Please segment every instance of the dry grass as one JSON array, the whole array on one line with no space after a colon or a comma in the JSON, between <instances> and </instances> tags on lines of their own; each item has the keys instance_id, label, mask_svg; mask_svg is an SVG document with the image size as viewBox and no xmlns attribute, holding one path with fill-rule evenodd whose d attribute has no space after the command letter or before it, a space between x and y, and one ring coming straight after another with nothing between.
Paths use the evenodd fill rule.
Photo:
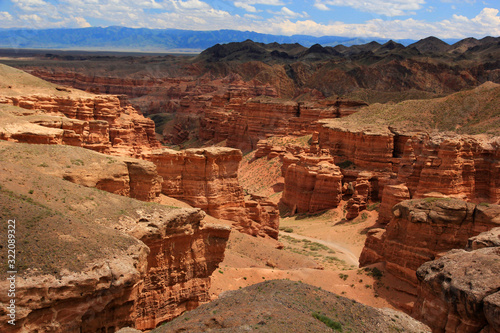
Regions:
<instances>
[{"instance_id":1,"label":"dry grass","mask_svg":"<svg viewBox=\"0 0 500 333\"><path fill-rule=\"evenodd\" d=\"M157 204L147 203L74 184L61 178L57 170L80 167L82 163L90 163L100 158L107 162L111 157L76 147L62 146L33 145L7 142L0 142L0 220L2 221L0 233L0 244L6 244L7 226L5 222L9 219L16 219L16 262L19 275L48 273L57 275L64 269L79 271L95 261L119 255L132 245L139 241L116 229L121 217L129 216L133 218L138 216L136 210L141 209L153 209ZM6 247L1 250L0 260L3 265L7 263ZM6 270L1 270L0 277L5 276Z\"/></svg>"},{"instance_id":2,"label":"dry grass","mask_svg":"<svg viewBox=\"0 0 500 333\"><path fill-rule=\"evenodd\" d=\"M462 134L485 134L500 135L500 84L486 83L474 89L460 92L444 97L425 100L409 100L394 104L374 104L346 118L329 121L330 126L338 126L357 129L376 128L382 129L387 126L392 126L404 130L427 130L452 131Z\"/></svg>"}]
</instances>

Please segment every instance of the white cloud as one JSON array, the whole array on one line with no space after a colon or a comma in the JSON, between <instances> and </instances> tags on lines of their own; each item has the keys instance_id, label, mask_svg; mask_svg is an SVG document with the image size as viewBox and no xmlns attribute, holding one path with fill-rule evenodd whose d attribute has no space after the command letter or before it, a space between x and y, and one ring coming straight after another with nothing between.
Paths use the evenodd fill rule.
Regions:
<instances>
[{"instance_id":1,"label":"white cloud","mask_svg":"<svg viewBox=\"0 0 500 333\"><path fill-rule=\"evenodd\" d=\"M0 12L0 20L3 21L12 21L13 18L11 14L7 12Z\"/></svg>"},{"instance_id":2,"label":"white cloud","mask_svg":"<svg viewBox=\"0 0 500 333\"><path fill-rule=\"evenodd\" d=\"M181 8L190 9L205 10L211 8L211 6L206 3L202 1L196 0L189 0L185 1L177 1Z\"/></svg>"},{"instance_id":3,"label":"white cloud","mask_svg":"<svg viewBox=\"0 0 500 333\"><path fill-rule=\"evenodd\" d=\"M238 2L243 2L252 5L260 4L261 5L280 6L284 5L284 3L280 0L245 0L241 1L241 0Z\"/></svg>"},{"instance_id":4,"label":"white cloud","mask_svg":"<svg viewBox=\"0 0 500 333\"><path fill-rule=\"evenodd\" d=\"M91 27L91 25L84 19L86 18L80 17L75 17L74 19L78 26L79 27L83 28L87 27Z\"/></svg>"},{"instance_id":5,"label":"white cloud","mask_svg":"<svg viewBox=\"0 0 500 333\"><path fill-rule=\"evenodd\" d=\"M421 9L423 4L425 4L425 0L373 0L369 1L363 0L351 0L347 1L343 0L316 0L315 7L319 9L326 10L323 8L329 8L326 6L344 6L351 7L358 10L388 16L400 16L414 14L413 11Z\"/></svg>"},{"instance_id":6,"label":"white cloud","mask_svg":"<svg viewBox=\"0 0 500 333\"><path fill-rule=\"evenodd\" d=\"M307 13L303 12L301 15L301 13L297 13L291 10L286 7L282 7L280 11L276 12L269 10L267 11L270 13L279 16L287 18L303 18L308 16Z\"/></svg>"},{"instance_id":7,"label":"white cloud","mask_svg":"<svg viewBox=\"0 0 500 333\"><path fill-rule=\"evenodd\" d=\"M257 11L256 7L250 5L250 4L239 1L235 1L237 2L234 2L234 6L240 8L241 8L247 11L247 12L251 12L256 13Z\"/></svg>"},{"instance_id":8,"label":"white cloud","mask_svg":"<svg viewBox=\"0 0 500 333\"><path fill-rule=\"evenodd\" d=\"M276 20L271 21L268 25L261 25L259 32L290 35L297 34L307 34L319 36L327 35L350 36L368 36L386 38L402 39L406 38L419 39L431 36L437 36L441 38L454 38L481 37L487 35L500 36L500 18L498 9L490 8L484 8L477 16L471 19L464 16L453 15L452 19L435 22L429 22L421 20L410 19L402 20L389 20L375 19L359 24L348 24L341 22L336 22L329 24L322 24L309 20L304 20L292 22L288 19Z\"/></svg>"},{"instance_id":9,"label":"white cloud","mask_svg":"<svg viewBox=\"0 0 500 333\"><path fill-rule=\"evenodd\" d=\"M318 3L318 2L314 4L314 8L315 7L320 10L325 11L327 11L331 9L324 4L322 3Z\"/></svg>"}]
</instances>

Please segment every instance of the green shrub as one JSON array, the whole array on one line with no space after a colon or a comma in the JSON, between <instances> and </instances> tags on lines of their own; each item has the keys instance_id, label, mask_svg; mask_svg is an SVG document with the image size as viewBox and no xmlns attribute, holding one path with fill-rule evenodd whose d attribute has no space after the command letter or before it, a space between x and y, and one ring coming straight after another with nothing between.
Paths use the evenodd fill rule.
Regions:
<instances>
[{"instance_id":1,"label":"green shrub","mask_svg":"<svg viewBox=\"0 0 500 333\"><path fill-rule=\"evenodd\" d=\"M312 315L315 318L319 320L329 327L337 331L343 332L342 331L342 324L333 320L330 318L326 316L316 312L313 312Z\"/></svg>"}]
</instances>

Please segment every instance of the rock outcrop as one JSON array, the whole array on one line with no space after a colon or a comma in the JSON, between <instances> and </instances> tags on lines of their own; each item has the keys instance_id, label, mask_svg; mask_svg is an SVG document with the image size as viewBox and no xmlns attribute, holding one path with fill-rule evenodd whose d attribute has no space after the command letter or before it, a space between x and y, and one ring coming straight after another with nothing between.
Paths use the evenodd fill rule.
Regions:
<instances>
[{"instance_id":1,"label":"rock outcrop","mask_svg":"<svg viewBox=\"0 0 500 333\"><path fill-rule=\"evenodd\" d=\"M132 107L123 96L99 95L81 97L69 95L65 96L35 94L24 96L0 96L0 103L19 107L33 112L16 112L20 119L28 123L38 125L43 128L32 125L24 126L15 122L5 124L1 130L0 137L5 140L19 142L53 144L63 144L82 147L108 154L138 157L143 152L159 147L155 134L155 126L152 120L145 118Z\"/></svg>"},{"instance_id":2,"label":"rock outcrop","mask_svg":"<svg viewBox=\"0 0 500 333\"><path fill-rule=\"evenodd\" d=\"M127 250L128 254L103 262L99 262L81 272L65 272L60 278L52 275L36 276L17 280L16 291L17 309L15 326L8 325L6 308L8 301L5 294L1 296L0 301L4 305L0 314L2 321L1 327L12 332L28 332L40 331L63 332L84 332L113 331L120 327L133 326L141 330L155 328L159 323L170 320L185 311L193 309L209 300L210 276L223 259L225 246L229 236L230 229L224 226L208 225L202 222L204 213L199 210L187 209L174 211L158 209L138 211L139 218L123 217L117 227L142 241ZM3 283L2 289L8 284Z\"/></svg>"},{"instance_id":3,"label":"rock outcrop","mask_svg":"<svg viewBox=\"0 0 500 333\"><path fill-rule=\"evenodd\" d=\"M245 205L248 216L253 222L249 224L249 228L239 227L238 229L243 232L251 234L255 234L255 230L259 236L268 236L275 239L278 239L279 227L279 213L278 206L265 197L251 194L250 199L245 201Z\"/></svg>"},{"instance_id":4,"label":"rock outcrop","mask_svg":"<svg viewBox=\"0 0 500 333\"><path fill-rule=\"evenodd\" d=\"M252 197L249 201L245 202L244 192L238 181L238 167L243 155L240 150L231 148L215 147L191 149L179 151L172 150L167 148L156 150L144 157L154 163L157 167L159 175L163 178L162 193L186 202L195 207L201 208L209 214L217 218L233 221L236 229L255 236L259 236L277 238L279 222L279 216L277 206L262 197Z\"/></svg>"},{"instance_id":5,"label":"rock outcrop","mask_svg":"<svg viewBox=\"0 0 500 333\"><path fill-rule=\"evenodd\" d=\"M412 315L430 326L434 332L500 332L500 281L499 277L500 267L500 228L495 228L470 239L466 250L451 250L438 259L423 264L417 271L417 276L419 281L418 296Z\"/></svg>"},{"instance_id":6,"label":"rock outcrop","mask_svg":"<svg viewBox=\"0 0 500 333\"><path fill-rule=\"evenodd\" d=\"M203 218L207 215L197 207L182 209L144 202L98 190L89 186L99 186L95 178L104 175L109 176L108 190L122 186L123 174L130 174L130 193L144 194L142 184L147 184L150 174L143 175L143 166L155 167L151 162L108 156L77 147L0 142L0 159L10 163L2 163L0 198L0 215L16 220L16 235L17 246L15 267L16 273L0 272L0 332L114 332L121 327L129 326L144 329L149 329L209 300L210 276L223 259L225 247L231 230L228 226L209 223ZM8 324L10 311L7 307L15 299L15 326ZM15 274L15 297L9 296L7 291L10 287L9 274ZM75 177L76 184L62 179L66 171ZM1 244L7 244L7 232L0 236ZM8 260L5 248L0 253L1 260ZM92 176L92 166L98 174ZM134 181L141 185L135 188Z\"/></svg>"},{"instance_id":7,"label":"rock outcrop","mask_svg":"<svg viewBox=\"0 0 500 333\"><path fill-rule=\"evenodd\" d=\"M302 155L299 161L287 167L285 178L285 185L282 200L283 203L292 208L292 214L306 212L315 212L336 207L340 202L342 198L342 174L339 167L333 164L333 159L327 156L321 157Z\"/></svg>"},{"instance_id":8,"label":"rock outcrop","mask_svg":"<svg viewBox=\"0 0 500 333\"><path fill-rule=\"evenodd\" d=\"M384 188L380 187L380 192L388 195L382 195L382 210L380 222L386 223L390 217L387 213L389 207L406 198L420 198L432 196L454 197L478 203L483 202L498 203L500 199L498 191L500 143L498 137L487 138L453 134L403 133L385 126L351 126L348 122L341 119L320 120L319 137L319 149L328 150L337 165L351 169L392 172L394 176L386 184L392 186L384 192Z\"/></svg>"},{"instance_id":9,"label":"rock outcrop","mask_svg":"<svg viewBox=\"0 0 500 333\"><path fill-rule=\"evenodd\" d=\"M15 325L8 324L9 316L7 292L2 292L0 303L3 307L0 311L0 330L7 332L62 332L75 333L83 332L88 333L102 331L113 331L119 327L133 325L134 299L137 295L135 287L147 270L147 258L149 250L145 245L141 244L128 248L129 255L116 255L113 259L99 262L80 272L63 272L61 276L47 275L16 279L16 298ZM1 290L5 291L9 289L8 284L2 281Z\"/></svg>"},{"instance_id":10,"label":"rock outcrop","mask_svg":"<svg viewBox=\"0 0 500 333\"><path fill-rule=\"evenodd\" d=\"M101 190L116 194L131 197L143 201L153 201L158 197L161 192L161 187L162 179L158 174L155 165L151 162L129 158L117 157L102 157L100 163L97 162L85 165L82 159L73 160L73 165L68 169L63 171L62 177L66 180L89 187L94 187Z\"/></svg>"},{"instance_id":11,"label":"rock outcrop","mask_svg":"<svg viewBox=\"0 0 500 333\"><path fill-rule=\"evenodd\" d=\"M361 107L367 105L363 102L349 101L338 101L296 102L262 96L250 99L229 99L220 105L214 106L205 113L200 129L200 138L207 140L213 140L217 142L226 139L228 146L238 148L244 151L256 149L258 141L269 135L287 135L300 136L312 133L311 124L319 119L328 118L336 118L345 116L355 112Z\"/></svg>"},{"instance_id":12,"label":"rock outcrop","mask_svg":"<svg viewBox=\"0 0 500 333\"><path fill-rule=\"evenodd\" d=\"M201 208L213 217L236 221L244 216L245 207L243 190L238 182L237 173L242 156L241 151L230 148L211 147L211 148L190 149L177 151L165 148L154 151L145 158L153 162L157 167L159 175L163 178L162 193L168 196L182 200L195 207Z\"/></svg>"},{"instance_id":13,"label":"rock outcrop","mask_svg":"<svg viewBox=\"0 0 500 333\"><path fill-rule=\"evenodd\" d=\"M408 283L414 287L413 293L416 294L417 280L415 271L424 263L435 259L448 250L464 248L470 238L500 225L500 205L477 205L460 200L447 198L443 199L429 198L427 199L411 200L403 201L392 208L393 216L386 229L376 229L370 231L364 247L360 257L360 266L364 266L379 262L385 262L385 270L397 278Z\"/></svg>"},{"instance_id":14,"label":"rock outcrop","mask_svg":"<svg viewBox=\"0 0 500 333\"><path fill-rule=\"evenodd\" d=\"M229 227L205 224L202 220L205 214L200 210L187 209L170 213L159 210L151 212L141 212L136 226L126 231L147 245L150 251L147 261L147 271L141 282L136 285L136 297L132 316L135 327L142 330L155 328L158 324L173 319L185 311L194 309L201 304L209 301L210 276L224 257L224 252L230 231Z\"/></svg>"}]
</instances>

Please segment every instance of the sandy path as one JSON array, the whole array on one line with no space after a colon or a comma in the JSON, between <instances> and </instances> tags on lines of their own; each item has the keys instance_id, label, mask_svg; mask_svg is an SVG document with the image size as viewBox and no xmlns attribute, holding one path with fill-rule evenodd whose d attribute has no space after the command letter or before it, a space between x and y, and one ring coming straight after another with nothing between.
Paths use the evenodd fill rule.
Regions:
<instances>
[{"instance_id":1,"label":"sandy path","mask_svg":"<svg viewBox=\"0 0 500 333\"><path fill-rule=\"evenodd\" d=\"M301 235L293 233L287 233L280 231L280 235L287 235L296 239L300 240L304 239L324 245L336 251L339 255L343 259L349 264L359 267L359 263L358 258L355 254L346 248L336 243L315 238Z\"/></svg>"}]
</instances>

